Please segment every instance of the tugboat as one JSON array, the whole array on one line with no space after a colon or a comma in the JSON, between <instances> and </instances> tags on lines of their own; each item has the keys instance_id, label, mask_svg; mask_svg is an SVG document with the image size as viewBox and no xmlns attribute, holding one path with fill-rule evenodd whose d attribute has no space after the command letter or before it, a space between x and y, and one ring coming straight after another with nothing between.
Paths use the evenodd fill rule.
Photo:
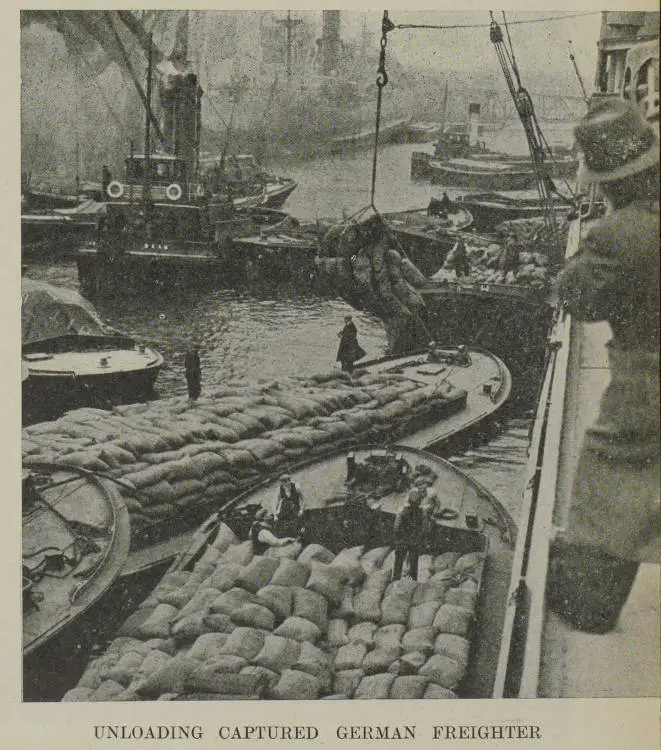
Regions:
<instances>
[{"instance_id":1,"label":"tugboat","mask_svg":"<svg viewBox=\"0 0 661 750\"><path fill-rule=\"evenodd\" d=\"M186 280L196 285L221 282L231 284L228 271L232 268L232 237L257 232L263 225L272 225L286 218L286 214L266 207L264 193L234 198L227 192L212 192L221 187L206 183L201 177L199 167L200 124L202 91L187 59L183 41L173 52L168 61L160 63L162 126L151 108L152 68L153 45L149 42L146 92L141 90L146 112L144 152L129 154L123 179L109 179L104 187L108 200L105 219L96 238L78 251L78 276L84 291L90 295L110 292L119 293L149 285L160 290L175 288ZM151 147L155 138L159 143L159 149Z\"/></svg>"},{"instance_id":2,"label":"tugboat","mask_svg":"<svg viewBox=\"0 0 661 750\"><path fill-rule=\"evenodd\" d=\"M447 126L435 145L433 154L422 152L413 152L411 162L411 177L430 180L441 185L492 191L503 191L535 189L537 182L536 170L530 156L516 156L490 151L480 139L480 105L472 102L469 106L469 122L467 127ZM569 177L576 173L577 163L573 155L558 153L550 164L549 177L554 178Z\"/></svg>"}]
</instances>

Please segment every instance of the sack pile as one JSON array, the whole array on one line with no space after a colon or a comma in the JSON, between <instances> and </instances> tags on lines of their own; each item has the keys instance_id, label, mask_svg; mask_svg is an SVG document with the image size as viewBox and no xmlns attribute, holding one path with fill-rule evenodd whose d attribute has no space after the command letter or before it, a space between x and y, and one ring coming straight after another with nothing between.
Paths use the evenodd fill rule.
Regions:
<instances>
[{"instance_id":1,"label":"sack pile","mask_svg":"<svg viewBox=\"0 0 661 750\"><path fill-rule=\"evenodd\" d=\"M552 279L549 273L549 258L557 253L551 232L541 218L503 222L496 228L497 242L490 242L478 237L467 237L466 249L470 265L470 274L461 281L472 283L502 283L542 290L546 290ZM514 248L518 253L518 267L516 271L508 271L504 277L502 269L506 244ZM433 276L434 280L454 280L454 251L450 251L441 270ZM557 245L561 248L566 247L568 226L564 225L557 228Z\"/></svg>"},{"instance_id":2,"label":"sack pile","mask_svg":"<svg viewBox=\"0 0 661 750\"><path fill-rule=\"evenodd\" d=\"M129 509L134 547L144 544L140 531L175 518L175 527L188 528L252 484L298 461L362 442L395 440L438 417L438 409L466 395L446 382L442 387L426 386L397 374L347 373L336 371L305 379L291 379L259 385L243 385L211 391L192 404L182 397L115 407L112 412L90 408L77 409L52 422L36 424L23 429L23 462L38 461L77 466L112 476L124 484L122 491Z\"/></svg>"},{"instance_id":3,"label":"sack pile","mask_svg":"<svg viewBox=\"0 0 661 750\"><path fill-rule=\"evenodd\" d=\"M218 535L192 570L168 572L140 608L126 620L104 654L89 663L77 686L64 695L63 701L294 699L341 698L455 698L467 666L471 629L483 560L480 554L424 556L419 583L407 578L391 582L392 550L388 547L365 551L360 546L335 554L317 544L302 549L294 543L285 558L278 555L285 546L254 557L249 542L242 542L222 523Z\"/></svg>"},{"instance_id":4,"label":"sack pile","mask_svg":"<svg viewBox=\"0 0 661 750\"><path fill-rule=\"evenodd\" d=\"M424 302L417 289L426 282L425 277L411 261L400 253L398 242L381 217L371 215L360 223L352 221L333 227L325 236L316 258L317 269L321 277L335 285L346 296L360 299L364 307L383 317L409 317L417 310L424 307Z\"/></svg>"}]
</instances>

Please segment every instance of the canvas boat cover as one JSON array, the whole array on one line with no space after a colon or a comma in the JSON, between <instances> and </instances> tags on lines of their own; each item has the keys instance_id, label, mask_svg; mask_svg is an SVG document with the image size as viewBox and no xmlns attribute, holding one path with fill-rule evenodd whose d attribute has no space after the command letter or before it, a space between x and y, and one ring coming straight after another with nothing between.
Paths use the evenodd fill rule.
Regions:
<instances>
[{"instance_id":1,"label":"canvas boat cover","mask_svg":"<svg viewBox=\"0 0 661 750\"><path fill-rule=\"evenodd\" d=\"M100 318L91 304L76 291L24 278L22 282L22 341L24 345L32 342L55 338L66 334L101 335L109 335L114 332Z\"/></svg>"}]
</instances>

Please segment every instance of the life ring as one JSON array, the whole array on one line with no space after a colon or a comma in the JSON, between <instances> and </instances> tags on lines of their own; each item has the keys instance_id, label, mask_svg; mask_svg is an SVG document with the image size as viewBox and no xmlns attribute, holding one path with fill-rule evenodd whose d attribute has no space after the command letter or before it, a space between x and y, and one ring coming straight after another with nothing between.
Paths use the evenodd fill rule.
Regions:
<instances>
[{"instance_id":1,"label":"life ring","mask_svg":"<svg viewBox=\"0 0 661 750\"><path fill-rule=\"evenodd\" d=\"M120 198L123 194L124 190L124 186L120 182L115 180L110 182L106 187L106 191L109 197L114 198Z\"/></svg>"},{"instance_id":2,"label":"life ring","mask_svg":"<svg viewBox=\"0 0 661 750\"><path fill-rule=\"evenodd\" d=\"M205 195L205 191L203 185L199 184L198 185L196 191L196 193L198 197L202 197Z\"/></svg>"},{"instance_id":3,"label":"life ring","mask_svg":"<svg viewBox=\"0 0 661 750\"><path fill-rule=\"evenodd\" d=\"M182 191L181 186L177 183L172 183L167 187L165 192L167 197L171 200L175 201L179 200L182 196Z\"/></svg>"}]
</instances>

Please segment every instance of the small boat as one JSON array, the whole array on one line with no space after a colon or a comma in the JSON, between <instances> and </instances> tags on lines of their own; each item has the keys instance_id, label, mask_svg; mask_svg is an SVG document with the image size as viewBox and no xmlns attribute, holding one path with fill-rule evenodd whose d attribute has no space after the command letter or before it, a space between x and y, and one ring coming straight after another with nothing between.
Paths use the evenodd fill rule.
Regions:
<instances>
[{"instance_id":1,"label":"small boat","mask_svg":"<svg viewBox=\"0 0 661 750\"><path fill-rule=\"evenodd\" d=\"M61 257L65 254L74 255L79 245L83 242L93 240L105 215L105 204L91 199L80 202L73 208L59 208L21 213L21 243L22 253L25 257L40 256L54 252Z\"/></svg>"},{"instance_id":2,"label":"small boat","mask_svg":"<svg viewBox=\"0 0 661 750\"><path fill-rule=\"evenodd\" d=\"M194 656L183 680L162 682L157 673L142 683L127 674L125 681L140 697L156 700L167 690L175 700L213 699L215 694L274 699L303 698L487 698L493 690L498 645L502 631L516 526L497 498L452 465L434 455L396 444L386 447L367 443L300 463L291 470L291 476L304 498L291 543L254 557L249 539L252 522L261 509L273 510L279 492L279 480L265 481L208 518L170 568L148 601L188 602L180 614L176 606L139 608L119 630L118 636L150 637L145 618L151 613L150 628L160 617L173 638L176 658L185 659L184 649ZM402 580L392 580L394 522L412 487L427 486L422 508L428 521L416 584L406 566ZM94 689L113 699L98 676L93 691L80 685L65 700L93 700ZM226 653L227 668L214 673L213 658L223 660ZM242 640L241 658L232 657L234 641ZM315 655L309 663L306 652Z\"/></svg>"},{"instance_id":3,"label":"small boat","mask_svg":"<svg viewBox=\"0 0 661 750\"><path fill-rule=\"evenodd\" d=\"M263 206L271 208L280 208L292 192L297 188L298 184L295 180L285 177L279 177L269 174L260 167L252 154L236 154L223 157L203 157L200 161L203 181L210 186L213 192L217 187L224 186L228 188L235 200L243 198L254 198Z\"/></svg>"},{"instance_id":4,"label":"small boat","mask_svg":"<svg viewBox=\"0 0 661 750\"><path fill-rule=\"evenodd\" d=\"M440 123L424 122L416 122L410 121L407 126L407 143L426 143L431 142L438 138L441 132L443 127Z\"/></svg>"},{"instance_id":5,"label":"small boat","mask_svg":"<svg viewBox=\"0 0 661 750\"><path fill-rule=\"evenodd\" d=\"M426 161L426 173L420 176L427 176L433 182L449 186L495 191L527 190L536 188L537 176L529 158L506 157L498 154L490 155L486 154L481 158L456 158L444 160L436 159L430 156ZM551 164L550 175L553 178L569 177L576 172L577 162L572 156L560 158Z\"/></svg>"},{"instance_id":6,"label":"small boat","mask_svg":"<svg viewBox=\"0 0 661 750\"><path fill-rule=\"evenodd\" d=\"M43 190L33 190L28 188L22 191L21 202L24 209L28 212L61 208L71 208L80 204L85 199L77 194L67 193L63 191Z\"/></svg>"},{"instance_id":7,"label":"small boat","mask_svg":"<svg viewBox=\"0 0 661 750\"><path fill-rule=\"evenodd\" d=\"M232 242L236 266L231 276L243 277L248 281L254 281L267 284L278 283L288 283L309 285L315 281L316 274L315 257L319 247L319 239L316 231L289 227L284 223L283 228L263 229L260 234L234 238Z\"/></svg>"},{"instance_id":8,"label":"small boat","mask_svg":"<svg viewBox=\"0 0 661 750\"><path fill-rule=\"evenodd\" d=\"M22 490L22 646L24 661L24 699L29 700L31 692L42 682L66 670L60 654L72 649L82 640L99 607L118 577L126 561L130 543L130 527L128 511L121 497L111 484L81 469L33 462L23 473Z\"/></svg>"},{"instance_id":9,"label":"small boat","mask_svg":"<svg viewBox=\"0 0 661 750\"><path fill-rule=\"evenodd\" d=\"M333 137L326 146L331 153L340 153L352 149L363 148L372 145L376 133L372 125L357 132ZM379 135L379 141L383 143L389 143L398 141L407 135L407 120L403 119L398 119L380 126Z\"/></svg>"},{"instance_id":10,"label":"small boat","mask_svg":"<svg viewBox=\"0 0 661 750\"><path fill-rule=\"evenodd\" d=\"M508 192L472 193L460 196L456 199L456 203L468 209L473 217L472 229L487 232L492 231L500 222L539 217L543 216L546 210L544 206L540 204L539 196L536 191L510 191ZM575 207L571 202L561 197L555 197L553 201L553 210L559 214L569 214Z\"/></svg>"},{"instance_id":11,"label":"small boat","mask_svg":"<svg viewBox=\"0 0 661 750\"><path fill-rule=\"evenodd\" d=\"M291 178L277 178L275 182L266 182L263 189L264 200L263 205L275 209L280 208L297 187L298 183Z\"/></svg>"},{"instance_id":12,"label":"small boat","mask_svg":"<svg viewBox=\"0 0 661 750\"><path fill-rule=\"evenodd\" d=\"M30 279L22 278L22 359L29 376L23 387L23 402L26 413L39 415L80 404L106 405L144 396L150 393L164 361L159 353L128 336L122 335L105 325L89 302L75 291Z\"/></svg>"},{"instance_id":13,"label":"small boat","mask_svg":"<svg viewBox=\"0 0 661 750\"><path fill-rule=\"evenodd\" d=\"M469 228L473 221L472 213L464 207L452 204L448 210L441 209L438 199L432 199L428 207L383 214L384 218L409 258L424 275L429 276L440 269L448 253L454 245L457 238L451 233Z\"/></svg>"}]
</instances>

